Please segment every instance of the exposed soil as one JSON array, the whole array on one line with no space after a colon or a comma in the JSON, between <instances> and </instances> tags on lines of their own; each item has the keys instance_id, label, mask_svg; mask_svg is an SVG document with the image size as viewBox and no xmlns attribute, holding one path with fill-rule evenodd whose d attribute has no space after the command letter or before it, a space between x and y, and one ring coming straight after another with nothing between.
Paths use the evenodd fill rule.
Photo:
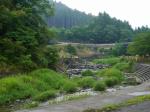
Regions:
<instances>
[{"instance_id":1,"label":"exposed soil","mask_svg":"<svg viewBox=\"0 0 150 112\"><path fill-rule=\"evenodd\" d=\"M116 91L112 92L99 93L98 95L89 97L84 99L77 100L71 101L67 101L59 104L45 105L39 106L41 107L34 108L30 110L26 110L16 111L19 112L81 112L86 109L91 108L101 108L109 104L115 104L120 103L128 99L135 97L136 96L130 95L130 93L137 92L141 92L148 91L148 87L150 87L150 82L147 82L137 86L132 86L126 87ZM146 104L150 102L146 102L140 105L148 106L148 104ZM150 111L146 111L146 108L145 111L135 111L136 112L150 112ZM122 110L120 111L117 112L127 112L129 111L125 111ZM129 108L125 108L123 109L127 109ZM131 107L133 108L132 105ZM138 108L136 109L138 110ZM131 112L130 110L129 112ZM133 110L132 112L134 112Z\"/></svg>"}]
</instances>

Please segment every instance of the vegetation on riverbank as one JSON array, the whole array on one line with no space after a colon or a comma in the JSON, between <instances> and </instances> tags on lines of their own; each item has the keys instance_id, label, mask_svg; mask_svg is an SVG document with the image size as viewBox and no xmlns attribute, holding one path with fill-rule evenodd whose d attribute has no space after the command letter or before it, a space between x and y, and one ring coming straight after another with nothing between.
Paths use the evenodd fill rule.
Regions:
<instances>
[{"instance_id":1,"label":"vegetation on riverbank","mask_svg":"<svg viewBox=\"0 0 150 112\"><path fill-rule=\"evenodd\" d=\"M123 80L123 76L119 71L110 69L106 70L104 70L101 72L97 72L98 75L104 78L103 80L98 80L91 76L85 76L81 78L69 79L64 75L53 71L48 69L40 69L27 74L20 74L0 79L0 83L1 87L0 92L0 105L4 104L11 103L17 100L30 99L34 101L45 101L51 98L55 98L60 92L65 94L66 93L73 93L77 91L79 87L80 88L84 89L88 88L92 88L97 91L103 91L106 89L106 85L108 87L113 86L117 84ZM103 76L100 74L103 73Z\"/></svg>"},{"instance_id":2,"label":"vegetation on riverbank","mask_svg":"<svg viewBox=\"0 0 150 112\"><path fill-rule=\"evenodd\" d=\"M70 83L74 83L75 82L71 82L68 78L61 74L60 74L48 69L41 69L32 72L28 74L20 74L13 76L0 79L0 83L1 87L0 92L0 105L13 102L17 100L18 99L29 99L40 101L47 100L47 99L56 97L59 91L55 91L58 90L62 90L62 89L67 92L74 89L74 87L70 87L68 91L68 89L63 89L64 86L70 82Z\"/></svg>"},{"instance_id":3,"label":"vegetation on riverbank","mask_svg":"<svg viewBox=\"0 0 150 112\"><path fill-rule=\"evenodd\" d=\"M133 70L134 62L131 61L126 59L127 58L121 57L109 57L107 58L108 57L101 59L94 59L92 62L96 64L107 64L112 66L112 68L117 69L124 72L132 72Z\"/></svg>"},{"instance_id":4,"label":"vegetation on riverbank","mask_svg":"<svg viewBox=\"0 0 150 112\"><path fill-rule=\"evenodd\" d=\"M111 104L102 108L103 109L88 109L82 112L114 112L114 111L119 109L125 107L138 104L143 102L146 101L150 101L150 95L143 95L145 96L140 96L130 99L119 104Z\"/></svg>"}]
</instances>

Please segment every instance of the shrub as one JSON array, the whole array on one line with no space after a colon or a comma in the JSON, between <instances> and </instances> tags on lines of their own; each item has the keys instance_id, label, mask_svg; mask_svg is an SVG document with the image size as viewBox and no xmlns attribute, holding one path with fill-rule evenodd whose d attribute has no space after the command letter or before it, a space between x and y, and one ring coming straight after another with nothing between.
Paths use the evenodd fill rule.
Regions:
<instances>
[{"instance_id":1,"label":"shrub","mask_svg":"<svg viewBox=\"0 0 150 112\"><path fill-rule=\"evenodd\" d=\"M9 77L7 77L0 79L0 105L8 103L13 102L18 99L25 99L30 98L32 99L36 94L37 96L35 97L41 97L41 99L39 98L41 100L45 99L51 95L53 94L46 91L59 89L63 88L61 87L66 83L64 82L70 80L68 79L61 74L59 74L51 70L47 69L39 69L41 70L36 70L28 74L22 74Z\"/></svg>"},{"instance_id":2,"label":"shrub","mask_svg":"<svg viewBox=\"0 0 150 112\"><path fill-rule=\"evenodd\" d=\"M66 93L71 93L76 92L77 88L77 87L76 83L70 82L72 81L68 81L64 83L66 84L63 85L63 91L68 92Z\"/></svg>"},{"instance_id":3,"label":"shrub","mask_svg":"<svg viewBox=\"0 0 150 112\"><path fill-rule=\"evenodd\" d=\"M39 94L34 97L33 96L33 100L38 101L45 101L51 98L55 98L57 95L57 91L53 90L49 90L44 92L43 92Z\"/></svg>"},{"instance_id":4,"label":"shrub","mask_svg":"<svg viewBox=\"0 0 150 112\"><path fill-rule=\"evenodd\" d=\"M82 78L79 82L79 86L83 88L89 88L93 87L95 80L91 77L86 77Z\"/></svg>"},{"instance_id":5,"label":"shrub","mask_svg":"<svg viewBox=\"0 0 150 112\"><path fill-rule=\"evenodd\" d=\"M94 90L97 91L104 91L106 88L106 86L104 82L102 81L97 81L94 86Z\"/></svg>"},{"instance_id":6,"label":"shrub","mask_svg":"<svg viewBox=\"0 0 150 112\"><path fill-rule=\"evenodd\" d=\"M118 78L114 77L109 78L105 79L105 84L109 87L113 87L113 86L118 84L119 82Z\"/></svg>"},{"instance_id":7,"label":"shrub","mask_svg":"<svg viewBox=\"0 0 150 112\"><path fill-rule=\"evenodd\" d=\"M127 62L121 62L116 64L112 67L115 68L121 71L124 71L130 68L130 64Z\"/></svg>"},{"instance_id":8,"label":"shrub","mask_svg":"<svg viewBox=\"0 0 150 112\"><path fill-rule=\"evenodd\" d=\"M0 104L9 103L18 99L21 99L28 98L34 95L35 91L34 89L27 84L25 84L17 77L9 77L1 79L0 78L0 83L1 87L0 92Z\"/></svg>"},{"instance_id":9,"label":"shrub","mask_svg":"<svg viewBox=\"0 0 150 112\"><path fill-rule=\"evenodd\" d=\"M68 79L61 74L59 74L52 70L46 69L41 69L39 70L34 71L30 74L33 78L34 76L34 79L39 79L39 80L44 82L50 86L52 87L50 88L59 89L62 87L62 86L64 82L64 79Z\"/></svg>"},{"instance_id":10,"label":"shrub","mask_svg":"<svg viewBox=\"0 0 150 112\"><path fill-rule=\"evenodd\" d=\"M124 79L123 74L120 70L113 68L107 68L109 69L104 69L100 71L97 72L97 76L106 78L109 77L110 78L111 77L115 77L120 81L122 81Z\"/></svg>"},{"instance_id":11,"label":"shrub","mask_svg":"<svg viewBox=\"0 0 150 112\"><path fill-rule=\"evenodd\" d=\"M114 65L120 62L121 62L122 58L118 57L109 57L111 58L98 59L93 60L94 63L99 64L107 64Z\"/></svg>"},{"instance_id":12,"label":"shrub","mask_svg":"<svg viewBox=\"0 0 150 112\"><path fill-rule=\"evenodd\" d=\"M82 72L82 76L93 76L94 74L91 70L87 70Z\"/></svg>"}]
</instances>

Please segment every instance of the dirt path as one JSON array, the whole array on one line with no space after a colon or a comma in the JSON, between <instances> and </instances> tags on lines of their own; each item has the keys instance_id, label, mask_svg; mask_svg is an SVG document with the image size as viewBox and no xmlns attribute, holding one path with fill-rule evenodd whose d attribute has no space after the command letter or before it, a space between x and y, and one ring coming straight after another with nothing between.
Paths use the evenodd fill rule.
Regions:
<instances>
[{"instance_id":1,"label":"dirt path","mask_svg":"<svg viewBox=\"0 0 150 112\"><path fill-rule=\"evenodd\" d=\"M138 86L132 86L124 88L120 90L118 90L114 92L108 92L101 94L103 93L97 94L99 95L89 97L84 99L77 100L64 102L64 103L50 105L40 106L41 107L34 108L30 110L26 110L16 111L19 112L81 112L86 109L91 108L101 108L105 106L106 105L110 104L114 104L119 103L123 101L131 98L135 96L129 95L129 93L138 92L147 91L147 87L150 87L150 82L146 82L148 83L144 83Z\"/></svg>"}]
</instances>

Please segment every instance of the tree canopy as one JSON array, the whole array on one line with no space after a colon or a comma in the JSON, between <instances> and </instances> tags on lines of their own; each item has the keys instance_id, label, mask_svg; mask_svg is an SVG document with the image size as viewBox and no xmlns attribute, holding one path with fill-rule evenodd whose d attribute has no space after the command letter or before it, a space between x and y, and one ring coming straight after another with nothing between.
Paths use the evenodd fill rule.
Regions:
<instances>
[{"instance_id":1,"label":"tree canopy","mask_svg":"<svg viewBox=\"0 0 150 112\"><path fill-rule=\"evenodd\" d=\"M126 42L131 41L133 34L133 30L131 26L130 26L128 22L119 20L115 18L110 17L107 13L103 12L105 13L100 13L99 16L94 19L94 21L82 27L75 27L70 30L61 30L60 37L62 37L61 40L66 41L80 42L91 43L110 43L121 42Z\"/></svg>"},{"instance_id":2,"label":"tree canopy","mask_svg":"<svg viewBox=\"0 0 150 112\"><path fill-rule=\"evenodd\" d=\"M150 32L145 32L147 33L141 33L136 35L133 42L129 45L128 50L129 53L133 55L141 55L145 56L146 55L150 55Z\"/></svg>"},{"instance_id":3,"label":"tree canopy","mask_svg":"<svg viewBox=\"0 0 150 112\"><path fill-rule=\"evenodd\" d=\"M46 58L45 54L49 48L46 47L48 43L49 39L51 39L52 38L53 32L49 31L49 30L43 18L46 15L52 15L53 13L53 2L48 0L0 0L0 64L1 66L6 65L12 65L18 67L16 68L25 69L31 69L42 66L46 66L49 64L49 60ZM55 51L50 50L53 52Z\"/></svg>"},{"instance_id":4,"label":"tree canopy","mask_svg":"<svg viewBox=\"0 0 150 112\"><path fill-rule=\"evenodd\" d=\"M54 16L48 16L46 17L46 21L49 27L56 26L54 27L61 28L72 28L74 26L80 26L88 24L90 21L94 19L94 16L90 14L87 14L83 12L77 11L79 10L74 10L65 5L60 2L55 2L54 7L55 5L55 12Z\"/></svg>"}]
</instances>

